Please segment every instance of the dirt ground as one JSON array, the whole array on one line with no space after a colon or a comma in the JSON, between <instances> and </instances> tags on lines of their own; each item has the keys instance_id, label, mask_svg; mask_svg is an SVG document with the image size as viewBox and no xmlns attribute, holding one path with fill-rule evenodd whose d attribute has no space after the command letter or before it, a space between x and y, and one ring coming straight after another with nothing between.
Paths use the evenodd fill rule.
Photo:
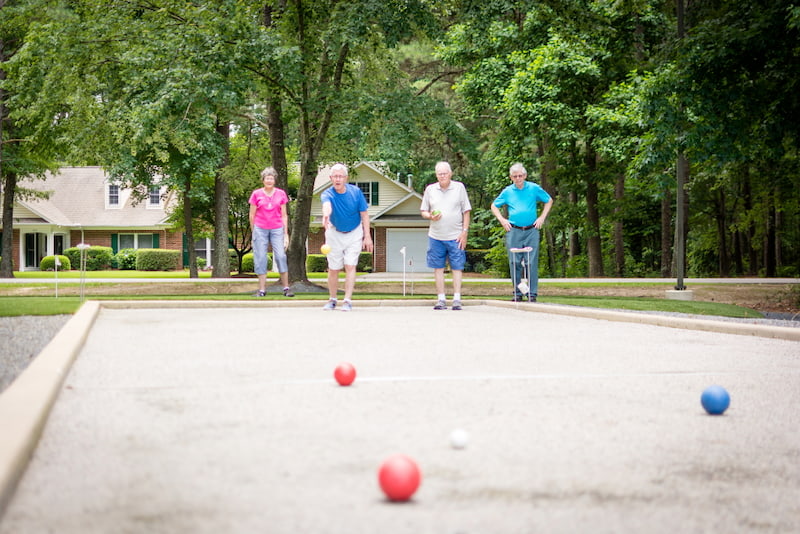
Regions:
<instances>
[{"instance_id":1,"label":"dirt ground","mask_svg":"<svg viewBox=\"0 0 800 534\"><path fill-rule=\"evenodd\" d=\"M800 286L788 284L700 284L687 287L694 292L694 300L718 302L737 305L765 312L800 313ZM246 278L239 281L213 282L104 283L100 284L87 284L84 288L85 296L162 295L244 295L253 293L257 287L255 279ZM643 287L632 284L605 284L565 287L561 284L541 280L539 292L545 301L548 296L605 296L663 298L665 290L672 288L665 284ZM472 284L466 281L463 293L470 296L491 296L502 297L509 295L509 286L506 282ZM356 294L403 294L403 282L369 281L357 283ZM55 291L51 284L32 287L15 287L0 289L0 296L50 296ZM426 296L435 294L433 281L406 283L406 294ZM303 286L293 285L294 293L326 292L324 280ZM75 296L80 294L80 287L77 283L59 287L59 294L63 296ZM267 290L278 293L280 288L273 285Z\"/></svg>"}]
</instances>

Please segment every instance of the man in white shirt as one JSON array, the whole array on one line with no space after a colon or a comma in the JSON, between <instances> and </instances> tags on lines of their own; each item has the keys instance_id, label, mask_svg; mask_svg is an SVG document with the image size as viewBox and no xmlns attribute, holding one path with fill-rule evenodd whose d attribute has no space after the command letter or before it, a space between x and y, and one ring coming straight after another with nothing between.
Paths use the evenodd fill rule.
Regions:
<instances>
[{"instance_id":1,"label":"man in white shirt","mask_svg":"<svg viewBox=\"0 0 800 534\"><path fill-rule=\"evenodd\" d=\"M431 221L428 234L429 242L427 253L427 267L434 269L435 283L438 296L434 310L447 310L445 293L444 272L446 262L449 261L452 272L454 292L452 310L461 310L461 281L466 258L465 251L470 221L471 205L465 187L461 182L452 180L452 171L448 162L437 162L435 169L437 182L426 186L421 206L421 216Z\"/></svg>"}]
</instances>

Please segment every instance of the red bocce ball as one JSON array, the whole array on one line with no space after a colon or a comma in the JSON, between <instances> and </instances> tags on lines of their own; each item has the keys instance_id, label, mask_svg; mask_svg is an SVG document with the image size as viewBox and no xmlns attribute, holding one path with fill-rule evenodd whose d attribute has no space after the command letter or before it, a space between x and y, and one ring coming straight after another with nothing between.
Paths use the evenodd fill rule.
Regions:
<instances>
[{"instance_id":1,"label":"red bocce ball","mask_svg":"<svg viewBox=\"0 0 800 534\"><path fill-rule=\"evenodd\" d=\"M381 465L378 476L380 487L389 499L393 501L406 501L410 499L419 487L421 480L421 473L415 461L407 456L399 454L389 458Z\"/></svg>"},{"instance_id":2,"label":"red bocce ball","mask_svg":"<svg viewBox=\"0 0 800 534\"><path fill-rule=\"evenodd\" d=\"M356 375L356 370L351 364L347 363L342 363L336 367L334 373L334 377L338 384L342 386L348 386L354 382Z\"/></svg>"}]
</instances>

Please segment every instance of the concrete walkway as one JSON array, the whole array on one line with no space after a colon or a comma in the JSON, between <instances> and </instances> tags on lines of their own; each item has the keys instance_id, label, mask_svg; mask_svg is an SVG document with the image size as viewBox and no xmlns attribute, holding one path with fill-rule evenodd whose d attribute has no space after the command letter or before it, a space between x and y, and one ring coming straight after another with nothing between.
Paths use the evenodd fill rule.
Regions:
<instances>
[{"instance_id":1,"label":"concrete walkway","mask_svg":"<svg viewBox=\"0 0 800 534\"><path fill-rule=\"evenodd\" d=\"M800 342L730 323L711 328L702 321L656 326L650 316L595 310L580 316L542 305L470 300L461 312L431 310L429 301L357 301L353 313L325 312L304 302L121 302L88 302L0 400L0 480L7 507L0 523L0 534L52 532L347 533L678 532L796 532L800 530L800 411ZM422 486L409 504L386 502L377 485L377 468L394 452L413 456L423 472ZM721 384L732 394L732 405L724 416L706 416L698 402L703 388ZM337 387L331 373L340 361L352 361L359 373L353 387ZM469 431L470 441L463 451L450 448L448 436L456 427Z\"/></svg>"}]
</instances>

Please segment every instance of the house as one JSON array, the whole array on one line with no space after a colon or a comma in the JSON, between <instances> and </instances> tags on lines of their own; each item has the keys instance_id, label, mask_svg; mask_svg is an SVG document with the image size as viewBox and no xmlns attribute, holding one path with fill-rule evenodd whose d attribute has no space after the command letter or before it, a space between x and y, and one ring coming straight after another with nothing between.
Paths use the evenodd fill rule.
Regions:
<instances>
[{"instance_id":1,"label":"house","mask_svg":"<svg viewBox=\"0 0 800 534\"><path fill-rule=\"evenodd\" d=\"M367 201L375 248L373 271L378 272L402 272L404 269L409 272L430 272L425 262L428 240L428 221L421 218L420 211L422 196L413 189L410 183L404 183L386 176L375 163L361 162L349 167L349 183L355 185L361 189ZM324 233L321 228L322 216L320 194L331 185L330 178L330 167L325 167L320 170L315 181L311 212L312 217L308 239L308 249L311 254L317 252L324 241Z\"/></svg>"},{"instance_id":2,"label":"house","mask_svg":"<svg viewBox=\"0 0 800 534\"><path fill-rule=\"evenodd\" d=\"M172 230L168 220L169 210L174 202L174 195L164 187L154 186L147 190L140 190L144 198L138 199L133 190L124 188L112 182L101 167L64 167L56 174L48 174L44 180L28 178L19 179L18 187L41 192L51 192L48 199L25 198L15 201L13 215L13 235L14 265L16 270L38 270L41 259L47 255L62 254L64 250L82 243L97 246L111 247L115 253L123 248L165 248L181 250L183 246L183 234Z\"/></svg>"}]
</instances>

